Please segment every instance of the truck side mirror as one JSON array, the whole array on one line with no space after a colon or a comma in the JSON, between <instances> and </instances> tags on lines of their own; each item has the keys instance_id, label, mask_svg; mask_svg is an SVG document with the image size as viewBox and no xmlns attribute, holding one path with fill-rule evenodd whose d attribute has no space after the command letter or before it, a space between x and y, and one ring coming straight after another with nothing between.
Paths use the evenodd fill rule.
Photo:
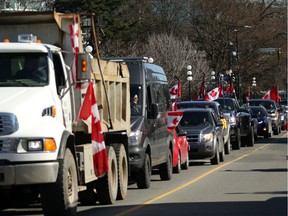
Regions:
<instances>
[{"instance_id":1,"label":"truck side mirror","mask_svg":"<svg viewBox=\"0 0 288 216\"><path fill-rule=\"evenodd\" d=\"M150 106L151 110L150 108L150 111L148 111L148 118L152 119L156 119L158 115L159 111L159 108L157 103L152 103Z\"/></svg>"}]
</instances>

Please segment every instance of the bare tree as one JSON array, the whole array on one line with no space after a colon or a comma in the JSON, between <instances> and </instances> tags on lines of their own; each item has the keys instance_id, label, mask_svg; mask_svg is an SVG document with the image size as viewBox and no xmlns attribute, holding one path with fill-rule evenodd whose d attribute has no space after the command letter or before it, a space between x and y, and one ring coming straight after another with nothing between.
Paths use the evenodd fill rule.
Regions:
<instances>
[{"instance_id":1,"label":"bare tree","mask_svg":"<svg viewBox=\"0 0 288 216\"><path fill-rule=\"evenodd\" d=\"M188 91L187 70L187 66L190 65L192 66L193 79L192 92L195 96L197 94L200 87L201 82L205 76L208 76L210 70L206 58L205 53L198 51L195 45L190 42L187 37L183 38L179 38L171 34L163 34L155 34L151 35L148 39L148 43L143 45L141 50L135 51L134 55L149 56L153 57L156 63L163 67L167 74L170 85L172 85L179 79L183 84L183 97L187 99Z\"/></svg>"}]
</instances>

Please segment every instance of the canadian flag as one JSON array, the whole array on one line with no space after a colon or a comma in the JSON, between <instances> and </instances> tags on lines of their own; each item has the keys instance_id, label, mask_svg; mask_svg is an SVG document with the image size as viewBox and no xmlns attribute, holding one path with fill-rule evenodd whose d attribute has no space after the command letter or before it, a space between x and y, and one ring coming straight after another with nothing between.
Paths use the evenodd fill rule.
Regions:
<instances>
[{"instance_id":1,"label":"canadian flag","mask_svg":"<svg viewBox=\"0 0 288 216\"><path fill-rule=\"evenodd\" d=\"M172 131L176 128L183 116L183 112L181 111L169 111L167 112L168 114L168 123L167 128L168 126L168 131Z\"/></svg>"},{"instance_id":2,"label":"canadian flag","mask_svg":"<svg viewBox=\"0 0 288 216\"><path fill-rule=\"evenodd\" d=\"M196 100L201 99L204 95L205 87L204 82L204 78L201 84L198 96L193 99Z\"/></svg>"},{"instance_id":3,"label":"canadian flag","mask_svg":"<svg viewBox=\"0 0 288 216\"><path fill-rule=\"evenodd\" d=\"M215 88L210 91L206 94L205 95L203 99L205 100L203 101L212 101L218 99L219 97L223 97L223 91L222 86L219 86Z\"/></svg>"},{"instance_id":4,"label":"canadian flag","mask_svg":"<svg viewBox=\"0 0 288 216\"><path fill-rule=\"evenodd\" d=\"M102 175L108 171L108 161L104 139L101 127L98 108L96 100L94 93L93 84L91 81L88 86L84 100L80 109L79 115L79 119L86 120L91 124L92 133L91 134L92 147L94 170L96 176L98 177Z\"/></svg>"},{"instance_id":5,"label":"canadian flag","mask_svg":"<svg viewBox=\"0 0 288 216\"><path fill-rule=\"evenodd\" d=\"M230 78L230 83L229 88L228 86L225 92L228 93L235 93L235 89L233 83L233 79L231 75Z\"/></svg>"},{"instance_id":6,"label":"canadian flag","mask_svg":"<svg viewBox=\"0 0 288 216\"><path fill-rule=\"evenodd\" d=\"M172 111L176 111L177 109L177 101L176 101L172 103Z\"/></svg>"},{"instance_id":7,"label":"canadian flag","mask_svg":"<svg viewBox=\"0 0 288 216\"><path fill-rule=\"evenodd\" d=\"M173 86L169 89L170 94L170 98L172 99L176 99L181 97L181 89L182 85L181 82L179 82Z\"/></svg>"},{"instance_id":8,"label":"canadian flag","mask_svg":"<svg viewBox=\"0 0 288 216\"><path fill-rule=\"evenodd\" d=\"M76 18L74 18L74 23L70 25L69 26L70 35L71 43L73 50L74 56L72 66L72 77L74 82L78 80L78 63L79 45L79 29L77 21L76 23ZM76 85L76 87L81 87L78 85Z\"/></svg>"},{"instance_id":9,"label":"canadian flag","mask_svg":"<svg viewBox=\"0 0 288 216\"><path fill-rule=\"evenodd\" d=\"M263 99L270 99L276 101L278 101L278 90L277 86L273 86L262 98Z\"/></svg>"}]
</instances>

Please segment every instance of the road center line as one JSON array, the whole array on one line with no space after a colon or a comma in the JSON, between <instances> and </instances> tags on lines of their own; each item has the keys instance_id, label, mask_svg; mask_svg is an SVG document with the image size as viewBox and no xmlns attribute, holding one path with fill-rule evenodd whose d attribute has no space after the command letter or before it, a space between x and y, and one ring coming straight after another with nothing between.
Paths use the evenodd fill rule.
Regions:
<instances>
[{"instance_id":1,"label":"road center line","mask_svg":"<svg viewBox=\"0 0 288 216\"><path fill-rule=\"evenodd\" d=\"M146 205L150 204L154 202L178 191L198 181L224 167L240 160L268 146L271 143L269 143L262 146L261 146L247 154L241 156L229 162L223 164L207 172L188 182L165 193L164 193L141 204L135 207L131 208L119 213L120 214L116 214L116 216L123 216L134 211L138 210L142 208Z\"/></svg>"}]
</instances>

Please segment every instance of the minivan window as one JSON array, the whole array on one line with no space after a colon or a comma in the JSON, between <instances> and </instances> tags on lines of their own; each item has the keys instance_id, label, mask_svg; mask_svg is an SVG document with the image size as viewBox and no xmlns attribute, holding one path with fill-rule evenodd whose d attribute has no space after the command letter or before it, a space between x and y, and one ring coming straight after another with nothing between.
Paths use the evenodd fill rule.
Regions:
<instances>
[{"instance_id":1,"label":"minivan window","mask_svg":"<svg viewBox=\"0 0 288 216\"><path fill-rule=\"evenodd\" d=\"M142 86L140 85L131 85L130 88L131 110L131 116L140 116L142 115L143 101L143 93Z\"/></svg>"}]
</instances>

